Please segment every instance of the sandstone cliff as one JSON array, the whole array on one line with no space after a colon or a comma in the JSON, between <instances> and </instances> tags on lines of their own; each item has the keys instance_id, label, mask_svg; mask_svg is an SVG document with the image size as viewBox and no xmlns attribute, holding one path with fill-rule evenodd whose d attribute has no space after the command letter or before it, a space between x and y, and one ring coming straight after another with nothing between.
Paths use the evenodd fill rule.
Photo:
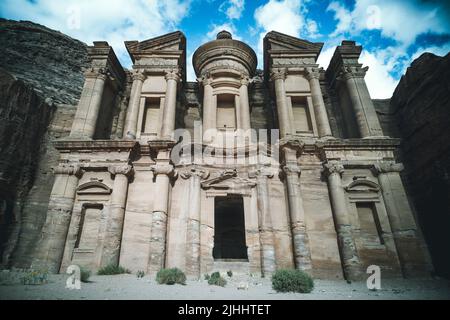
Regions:
<instances>
[{"instance_id":1,"label":"sandstone cliff","mask_svg":"<svg viewBox=\"0 0 450 320\"><path fill-rule=\"evenodd\" d=\"M82 68L88 66L86 45L59 32L31 22L0 19L0 62L0 66L14 76L33 86L36 92L42 97L51 98L53 102L73 105L77 104L84 82Z\"/></svg>"},{"instance_id":2,"label":"sandstone cliff","mask_svg":"<svg viewBox=\"0 0 450 320\"><path fill-rule=\"evenodd\" d=\"M84 80L82 69L87 66L87 54L86 45L61 33L30 22L0 19L0 67L4 69L0 73L0 264L21 267L29 267L35 244L45 219L48 201L53 181L53 175L51 169L56 163L58 155L51 143L55 138L63 137L69 133L77 102L81 93Z\"/></svg>"},{"instance_id":3,"label":"sandstone cliff","mask_svg":"<svg viewBox=\"0 0 450 320\"><path fill-rule=\"evenodd\" d=\"M450 241L450 234L448 230L450 223L450 62L450 53L443 57L436 56L430 53L424 53L414 61L400 81L393 95L390 105L390 112L395 116L402 140L401 151L402 160L405 165L405 177L417 211L417 215L431 252L436 271L439 275L450 276L450 257L448 253L448 245Z\"/></svg>"}]
</instances>

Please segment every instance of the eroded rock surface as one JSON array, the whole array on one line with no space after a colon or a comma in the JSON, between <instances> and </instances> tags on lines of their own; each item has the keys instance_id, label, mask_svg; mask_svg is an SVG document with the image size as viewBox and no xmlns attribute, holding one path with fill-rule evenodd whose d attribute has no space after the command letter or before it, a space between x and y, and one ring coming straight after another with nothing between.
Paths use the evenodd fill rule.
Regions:
<instances>
[{"instance_id":1,"label":"eroded rock surface","mask_svg":"<svg viewBox=\"0 0 450 320\"><path fill-rule=\"evenodd\" d=\"M450 234L447 229L450 224L450 63L450 54L440 57L427 52L414 61L400 81L391 100L391 112L395 115L402 139L402 160L405 165L405 176L407 180L410 192L417 210L417 214L429 246L437 273L441 275L450 276L450 259L448 253L448 245L450 241Z\"/></svg>"}]
</instances>

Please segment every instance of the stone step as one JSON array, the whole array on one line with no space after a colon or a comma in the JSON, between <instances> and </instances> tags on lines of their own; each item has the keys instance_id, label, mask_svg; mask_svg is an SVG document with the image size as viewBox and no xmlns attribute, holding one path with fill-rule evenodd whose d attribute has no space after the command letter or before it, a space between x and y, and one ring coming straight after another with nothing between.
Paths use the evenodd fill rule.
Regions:
<instances>
[{"instance_id":1,"label":"stone step","mask_svg":"<svg viewBox=\"0 0 450 320\"><path fill-rule=\"evenodd\" d=\"M240 275L238 274L245 275L249 274L250 270L250 266L248 260L242 259L219 259L214 261L214 271L218 271L221 273L225 273L230 270L231 270L233 274Z\"/></svg>"}]
</instances>

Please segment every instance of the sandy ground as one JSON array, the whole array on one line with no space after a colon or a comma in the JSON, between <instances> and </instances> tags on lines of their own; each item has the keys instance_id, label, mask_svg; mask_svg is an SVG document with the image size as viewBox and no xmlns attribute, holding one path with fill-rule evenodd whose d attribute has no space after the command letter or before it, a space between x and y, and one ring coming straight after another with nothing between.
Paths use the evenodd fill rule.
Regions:
<instances>
[{"instance_id":1,"label":"sandy ground","mask_svg":"<svg viewBox=\"0 0 450 320\"><path fill-rule=\"evenodd\" d=\"M358 299L450 299L450 283L445 280L381 280L381 290L371 291L367 289L365 282L353 283L349 284L341 280L315 280L315 288L312 293L307 294L291 293L277 293L271 288L270 279L248 278L248 290L238 290L239 283L244 279L230 278L226 287L209 286L205 280L197 281L188 280L185 285L158 285L153 278L147 276L139 279L135 275L129 274L111 276L91 276L89 283L82 283L80 290L64 288L68 275L50 275L48 284L38 285L6 284L0 285L0 300L10 300L25 299L34 300L38 299L65 300L94 299L98 300L119 299L171 300L184 299L202 300L215 299L233 299L240 300L253 299L258 300L262 299L277 300L303 299L307 300L316 299L343 299L347 300Z\"/></svg>"}]
</instances>

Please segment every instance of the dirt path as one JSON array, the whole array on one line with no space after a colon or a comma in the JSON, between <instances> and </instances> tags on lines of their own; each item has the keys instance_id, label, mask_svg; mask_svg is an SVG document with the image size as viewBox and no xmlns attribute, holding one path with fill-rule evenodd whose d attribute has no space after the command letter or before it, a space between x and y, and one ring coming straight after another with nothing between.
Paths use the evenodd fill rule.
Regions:
<instances>
[{"instance_id":1,"label":"dirt path","mask_svg":"<svg viewBox=\"0 0 450 320\"><path fill-rule=\"evenodd\" d=\"M364 282L348 284L344 281L320 280L315 280L315 288L311 294L277 293L272 290L269 279L249 278L248 283L248 290L237 290L238 284L241 280L231 279L225 288L213 286L209 286L205 280L199 281L187 281L186 285L159 285L149 276L139 279L134 275L128 274L127 275L105 276L92 276L89 283L83 283L80 290L65 289L67 275L50 275L48 284L40 285L23 285L19 284L7 285L0 285L0 300L19 299L51 299L55 300L64 299L143 299L147 300L170 299L192 299L196 300L221 299L257 299L280 299L284 300L295 299L390 299L450 299L450 285L448 281L442 280L386 280L381 282L381 290L375 291L368 290Z\"/></svg>"}]
</instances>

